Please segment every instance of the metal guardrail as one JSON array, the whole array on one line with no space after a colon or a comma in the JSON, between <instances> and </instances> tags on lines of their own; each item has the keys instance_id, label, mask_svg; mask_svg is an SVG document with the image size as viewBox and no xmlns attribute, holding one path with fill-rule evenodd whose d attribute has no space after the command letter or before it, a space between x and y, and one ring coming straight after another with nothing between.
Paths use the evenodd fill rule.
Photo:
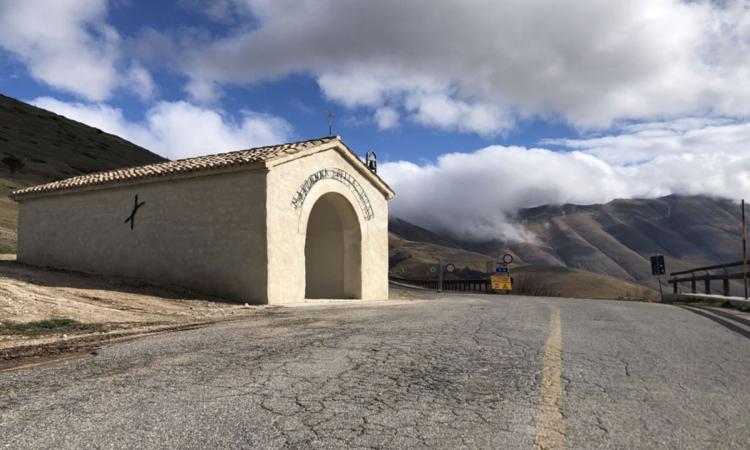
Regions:
<instances>
[{"instance_id":1,"label":"metal guardrail","mask_svg":"<svg viewBox=\"0 0 750 450\"><path fill-rule=\"evenodd\" d=\"M673 285L673 290L675 294L679 293L679 284L685 282L690 282L691 293L697 293L697 282L703 282L703 287L704 293L711 294L711 280L722 280L722 295L726 296L730 296L730 280L741 280L745 277L744 271L734 272L729 271L730 268L743 267L746 262L742 261L737 262L708 266L670 273L670 279L667 281ZM723 273L708 273L714 271L722 269ZM701 274L697 274L697 272L705 272ZM681 277L679 275L690 275Z\"/></svg>"},{"instance_id":2,"label":"metal guardrail","mask_svg":"<svg viewBox=\"0 0 750 450\"><path fill-rule=\"evenodd\" d=\"M484 292L488 293L492 292L491 284L489 279L460 279L456 280L443 280L443 291L463 291ZM439 287L439 280L420 280L397 278L391 278L392 281L408 284L425 288L437 290Z\"/></svg>"}]
</instances>

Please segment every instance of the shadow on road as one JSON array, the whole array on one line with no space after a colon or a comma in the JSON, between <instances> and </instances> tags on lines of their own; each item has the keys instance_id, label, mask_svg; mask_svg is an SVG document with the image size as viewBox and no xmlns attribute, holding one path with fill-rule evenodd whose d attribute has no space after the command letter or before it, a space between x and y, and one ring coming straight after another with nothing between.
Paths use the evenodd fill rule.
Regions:
<instances>
[{"instance_id":1,"label":"shadow on road","mask_svg":"<svg viewBox=\"0 0 750 450\"><path fill-rule=\"evenodd\" d=\"M734 323L712 314L714 311L711 312L697 308L681 305L679 307L709 319L745 337L750 339L750 332ZM741 318L732 316L729 314L723 313L722 316L745 324L747 321Z\"/></svg>"}]
</instances>

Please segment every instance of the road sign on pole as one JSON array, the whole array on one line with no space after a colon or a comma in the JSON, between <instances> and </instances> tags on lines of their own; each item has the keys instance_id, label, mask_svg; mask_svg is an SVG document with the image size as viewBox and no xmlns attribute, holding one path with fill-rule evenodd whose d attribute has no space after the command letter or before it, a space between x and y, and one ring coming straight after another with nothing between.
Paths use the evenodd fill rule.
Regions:
<instances>
[{"instance_id":1,"label":"road sign on pole","mask_svg":"<svg viewBox=\"0 0 750 450\"><path fill-rule=\"evenodd\" d=\"M662 275L666 273L665 266L664 255L656 255L650 257L651 265L652 275Z\"/></svg>"},{"instance_id":2,"label":"road sign on pole","mask_svg":"<svg viewBox=\"0 0 750 450\"><path fill-rule=\"evenodd\" d=\"M493 274L491 277L491 286L493 290L497 290L512 291L512 281L511 277L506 274Z\"/></svg>"},{"instance_id":3,"label":"road sign on pole","mask_svg":"<svg viewBox=\"0 0 750 450\"><path fill-rule=\"evenodd\" d=\"M442 260L438 260L438 292L442 292L443 290L443 275L444 269L443 265Z\"/></svg>"},{"instance_id":4,"label":"road sign on pole","mask_svg":"<svg viewBox=\"0 0 750 450\"><path fill-rule=\"evenodd\" d=\"M490 276L490 280L491 288L496 291L506 291L506 294L512 290L512 279L509 272L509 266L513 261L513 257L510 253L506 253L500 259L499 254L495 269L495 273Z\"/></svg>"},{"instance_id":5,"label":"road sign on pole","mask_svg":"<svg viewBox=\"0 0 750 450\"><path fill-rule=\"evenodd\" d=\"M657 276L659 287L660 297L663 302L663 293L662 288L661 275L665 275L666 271L664 257L663 255L655 255L650 257L652 275Z\"/></svg>"},{"instance_id":6,"label":"road sign on pole","mask_svg":"<svg viewBox=\"0 0 750 450\"><path fill-rule=\"evenodd\" d=\"M742 247L743 269L744 298L747 300L748 298L748 271L747 250L746 237L747 233L747 229L745 211L745 202L742 198Z\"/></svg>"}]
</instances>

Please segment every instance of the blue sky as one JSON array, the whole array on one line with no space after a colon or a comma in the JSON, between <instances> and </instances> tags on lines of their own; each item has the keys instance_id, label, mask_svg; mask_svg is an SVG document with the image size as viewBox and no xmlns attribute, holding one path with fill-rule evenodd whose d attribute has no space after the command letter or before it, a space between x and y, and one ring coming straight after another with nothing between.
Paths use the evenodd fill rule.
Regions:
<instances>
[{"instance_id":1,"label":"blue sky","mask_svg":"<svg viewBox=\"0 0 750 450\"><path fill-rule=\"evenodd\" d=\"M379 128L367 108L346 106L325 96L312 76L305 74L291 74L275 79L240 85L227 85L221 98L210 105L230 119L237 119L243 110L253 110L286 119L293 129L289 139L304 139L322 136L328 133L327 111L334 112L334 134L343 136L349 145L362 151L375 149L383 160L405 160L418 162L434 159L445 152L470 151L492 144L534 146L543 138L561 138L579 136L577 130L561 119L526 118L511 129L486 135L433 128L414 123L404 122L393 128L385 130ZM226 23L211 20L201 11L199 3L175 2L128 1L112 3L107 11L106 20L126 40L137 39L144 30L165 30L173 34L189 28L208 33L215 38L227 35ZM41 97L51 97L68 102L80 102L80 96L50 86L42 80L33 78L23 63L13 52L4 51L1 59L0 90L3 94L24 100L31 100ZM154 67L149 71L158 91L153 100L180 101L186 98L183 88L188 79L185 75L160 67ZM135 122L142 120L150 102L144 102L131 92L116 89L107 100L107 104L122 110L125 119ZM244 17L235 26L254 26L252 17Z\"/></svg>"},{"instance_id":2,"label":"blue sky","mask_svg":"<svg viewBox=\"0 0 750 450\"><path fill-rule=\"evenodd\" d=\"M139 0L0 0L0 92L114 133L168 157L178 158L327 135L327 111L334 111L334 132L361 153L373 149L380 155L382 175L400 192L391 209L397 215L438 228L484 236L524 234L508 220L518 208L547 203L595 203L619 197L652 197L674 193L719 195L736 198L750 194L750 89L745 79L750 70L750 16L747 1L731 0L724 2L666 0L538 2L483 0L185 0L151 2ZM446 200L457 206L444 215Z\"/></svg>"}]
</instances>

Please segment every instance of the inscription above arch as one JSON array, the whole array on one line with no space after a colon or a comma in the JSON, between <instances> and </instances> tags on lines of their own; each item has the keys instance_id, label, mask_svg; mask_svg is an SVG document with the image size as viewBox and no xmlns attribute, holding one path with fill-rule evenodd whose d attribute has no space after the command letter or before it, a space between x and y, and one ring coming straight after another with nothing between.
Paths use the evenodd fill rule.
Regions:
<instances>
[{"instance_id":1,"label":"inscription above arch","mask_svg":"<svg viewBox=\"0 0 750 450\"><path fill-rule=\"evenodd\" d=\"M292 199L291 204L296 210L302 207L307 196L313 187L319 182L323 180L331 180L339 182L348 187L354 194L366 220L371 220L374 216L372 206L364 189L358 181L350 174L343 169L335 168L326 168L317 171L310 175L301 185Z\"/></svg>"}]
</instances>

